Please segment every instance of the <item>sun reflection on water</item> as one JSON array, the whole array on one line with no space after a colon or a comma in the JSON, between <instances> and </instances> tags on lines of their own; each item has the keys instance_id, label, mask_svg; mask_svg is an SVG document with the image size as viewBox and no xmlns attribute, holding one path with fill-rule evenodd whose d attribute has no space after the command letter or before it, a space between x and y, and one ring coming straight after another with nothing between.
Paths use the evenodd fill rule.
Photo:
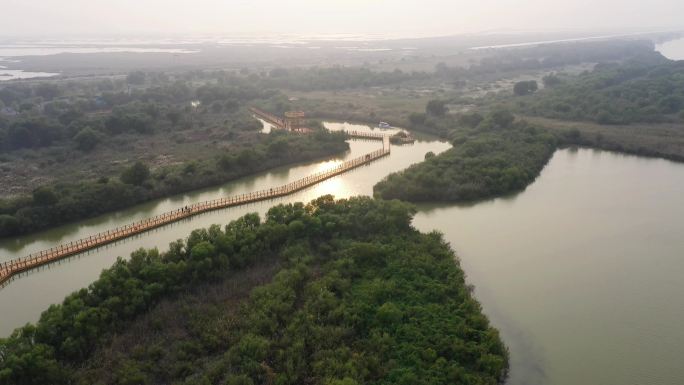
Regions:
<instances>
[{"instance_id":1,"label":"sun reflection on water","mask_svg":"<svg viewBox=\"0 0 684 385\"><path fill-rule=\"evenodd\" d=\"M343 163L343 161L339 160L330 160L328 161L322 162L316 165L314 173L330 171L331 170Z\"/></svg>"}]
</instances>

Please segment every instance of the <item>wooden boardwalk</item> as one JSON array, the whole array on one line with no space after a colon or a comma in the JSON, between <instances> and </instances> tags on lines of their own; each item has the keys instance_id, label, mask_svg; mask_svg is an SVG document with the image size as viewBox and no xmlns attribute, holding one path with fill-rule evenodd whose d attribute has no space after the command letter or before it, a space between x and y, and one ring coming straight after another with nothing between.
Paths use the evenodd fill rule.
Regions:
<instances>
[{"instance_id":1,"label":"wooden boardwalk","mask_svg":"<svg viewBox=\"0 0 684 385\"><path fill-rule=\"evenodd\" d=\"M413 139L409 137L407 140L399 139L396 135L391 137L385 134L381 133L351 130L342 130L346 135L351 138L373 140L380 140L385 141L389 140L397 144L406 144L413 143ZM285 120L275 115L251 106L250 110L254 115L272 125L277 129L286 129ZM305 128L303 132L307 132Z\"/></svg>"},{"instance_id":2,"label":"wooden boardwalk","mask_svg":"<svg viewBox=\"0 0 684 385\"><path fill-rule=\"evenodd\" d=\"M390 154L389 137L384 137L383 142L383 148L345 162L327 171L320 172L278 187L230 197L201 202L190 205L127 225L93 235L86 238L64 244L0 264L0 289L8 284L13 276L25 271L95 248L186 218L209 211L285 196L301 190L365 164Z\"/></svg>"},{"instance_id":3,"label":"wooden boardwalk","mask_svg":"<svg viewBox=\"0 0 684 385\"><path fill-rule=\"evenodd\" d=\"M254 107L250 107L250 110L254 115L279 129L285 129L285 123L284 119Z\"/></svg>"},{"instance_id":4,"label":"wooden boardwalk","mask_svg":"<svg viewBox=\"0 0 684 385\"><path fill-rule=\"evenodd\" d=\"M389 138L389 136L381 133L368 132L360 131L349 130L345 130L341 132L343 132L348 136L351 138L365 139L376 140L385 140L385 138Z\"/></svg>"}]
</instances>

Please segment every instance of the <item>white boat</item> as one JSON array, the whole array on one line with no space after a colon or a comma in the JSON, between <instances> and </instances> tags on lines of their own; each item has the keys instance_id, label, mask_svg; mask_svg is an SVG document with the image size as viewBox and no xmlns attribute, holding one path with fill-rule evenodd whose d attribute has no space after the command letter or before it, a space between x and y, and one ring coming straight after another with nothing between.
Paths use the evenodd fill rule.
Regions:
<instances>
[{"instance_id":1,"label":"white boat","mask_svg":"<svg viewBox=\"0 0 684 385\"><path fill-rule=\"evenodd\" d=\"M378 125L378 127L383 128L389 128L392 126L389 123L385 122L380 122Z\"/></svg>"}]
</instances>

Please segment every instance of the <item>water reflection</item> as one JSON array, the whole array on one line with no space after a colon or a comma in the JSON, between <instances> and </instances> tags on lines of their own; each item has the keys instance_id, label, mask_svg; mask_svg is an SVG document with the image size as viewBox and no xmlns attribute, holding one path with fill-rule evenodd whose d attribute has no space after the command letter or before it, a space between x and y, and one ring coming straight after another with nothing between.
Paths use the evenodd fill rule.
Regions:
<instances>
[{"instance_id":1,"label":"water reflection","mask_svg":"<svg viewBox=\"0 0 684 385\"><path fill-rule=\"evenodd\" d=\"M93 250L84 257L68 260L46 270L33 273L16 280L0 291L0 309L13 309L0 317L0 335L6 335L14 328L28 321L36 320L41 311L53 303L60 301L70 292L85 286L96 279L102 269L110 266L118 256L127 256L139 247L167 249L169 243L185 236L194 229L208 226L215 223L224 224L249 212L265 213L272 206L281 203L302 201L307 202L325 194L332 194L340 198L358 195L372 195L372 188L375 183L389 173L403 169L422 160L426 152L431 151L438 153L450 147L447 143L434 140L417 143L411 146L393 146L391 155L363 167L358 168L286 197L210 212L121 241L106 248ZM320 171L327 170L344 161L378 149L382 144L378 141L350 141L350 152L324 160L282 167L217 186L142 204L116 213L104 215L39 233L0 241L0 261L12 259L113 228L197 202L278 186ZM338 129L367 130L372 128L345 123L326 124Z\"/></svg>"},{"instance_id":2,"label":"water reflection","mask_svg":"<svg viewBox=\"0 0 684 385\"><path fill-rule=\"evenodd\" d=\"M263 127L261 131L263 133L269 134L271 131L276 128L271 124L262 119L255 116L256 119L260 121Z\"/></svg>"},{"instance_id":3,"label":"water reflection","mask_svg":"<svg viewBox=\"0 0 684 385\"><path fill-rule=\"evenodd\" d=\"M680 325L684 315L684 282L681 278L684 267L684 204L684 166L673 162L585 149L558 150L537 180L523 192L506 197L462 205L437 204L421 205L413 223L420 231L440 230L454 247L484 309L510 349L512 370L509 385L549 384L558 385L593 384L618 385L626 384L675 385L684 377L680 356L684 335ZM187 235L192 229L223 223L249 212L262 213L277 203L308 201L326 193L342 197L372 193L372 185L389 173L422 160L427 151L440 152L450 147L444 142L426 140L407 147L393 147L390 156L287 197L207 213L83 254L20 277L0 292L0 335L7 335L14 327L36 319L41 311L71 292L90 283L119 256L126 256L139 247L166 249L169 242ZM11 258L150 215L184 204L276 185L331 167L339 158L276 169L221 186L161 200L31 236L0 242L0 256ZM378 142L354 142L342 161L376 149ZM337 123L334 128L374 129Z\"/></svg>"},{"instance_id":4,"label":"water reflection","mask_svg":"<svg viewBox=\"0 0 684 385\"><path fill-rule=\"evenodd\" d=\"M35 72L20 70L10 70L0 66L0 81L6 81L19 79L23 79L42 78L51 77L59 75L58 73L39 72Z\"/></svg>"},{"instance_id":5,"label":"water reflection","mask_svg":"<svg viewBox=\"0 0 684 385\"><path fill-rule=\"evenodd\" d=\"M669 59L674 60L684 60L684 38L678 39L659 44L656 46L656 50Z\"/></svg>"},{"instance_id":6,"label":"water reflection","mask_svg":"<svg viewBox=\"0 0 684 385\"><path fill-rule=\"evenodd\" d=\"M454 205L421 205L413 225L424 231L439 229L456 250L470 283L474 284L476 296L511 350L511 385L534 384L679 384L684 376L679 357L684 338L680 325L684 314L684 282L680 279L684 266L681 256L684 251L684 206L680 203L684 192L684 166L673 162L585 149L567 149L556 152L536 182L512 199L492 199L472 206Z\"/></svg>"}]
</instances>

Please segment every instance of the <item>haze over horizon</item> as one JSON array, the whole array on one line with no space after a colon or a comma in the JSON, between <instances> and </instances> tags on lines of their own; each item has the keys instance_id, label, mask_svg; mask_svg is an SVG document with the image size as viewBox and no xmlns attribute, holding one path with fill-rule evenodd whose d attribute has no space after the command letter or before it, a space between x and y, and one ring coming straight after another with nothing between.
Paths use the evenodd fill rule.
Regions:
<instances>
[{"instance_id":1,"label":"haze over horizon","mask_svg":"<svg viewBox=\"0 0 684 385\"><path fill-rule=\"evenodd\" d=\"M319 35L340 33L365 35L370 34L401 37L421 37L497 31L599 31L608 33L657 31L683 29L684 2L675 0L653 0L647 9L640 0L581 0L569 2L562 0L484 0L475 4L463 1L427 0L420 2L401 0L329 0L325 1L297 0L282 2L271 0L196 0L192 2L173 0L120 0L115 3L102 0L5 0L2 5L0 37L33 37L100 36L230 34L306 34Z\"/></svg>"}]
</instances>

